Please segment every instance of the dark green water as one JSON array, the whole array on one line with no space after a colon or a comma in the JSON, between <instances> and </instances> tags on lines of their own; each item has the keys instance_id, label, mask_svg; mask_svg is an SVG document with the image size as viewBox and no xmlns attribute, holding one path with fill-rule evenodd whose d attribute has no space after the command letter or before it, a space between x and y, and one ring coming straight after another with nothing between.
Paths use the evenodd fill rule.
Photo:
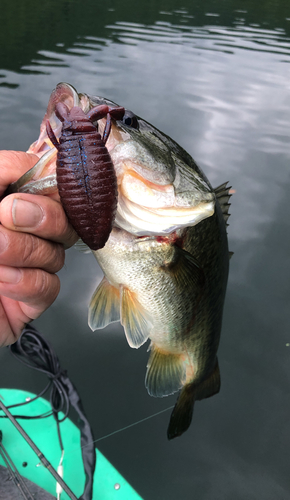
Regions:
<instances>
[{"instance_id":1,"label":"dark green water","mask_svg":"<svg viewBox=\"0 0 290 500\"><path fill-rule=\"evenodd\" d=\"M290 377L289 284L290 212L289 208L290 48L290 7L287 1L252 2L239 0L202 2L176 1L57 1L1 1L0 99L1 117L0 149L26 149L36 139L51 91L59 81L66 81L85 93L105 96L132 110L180 143L195 159L215 186L229 180L236 192L232 199L229 233L230 248L233 252L219 355L222 383L220 395L196 404L192 426L184 436L169 443L165 437L170 411L99 442L97 446L141 495L145 500L290 500L290 408L289 397ZM78 389L97 439L174 404L175 397L156 399L148 397L144 384L147 355L146 346L136 351L129 348L120 325L93 334L87 326L87 303L102 274L93 258L70 249L65 267L61 272L62 288L59 298L36 324L53 344ZM1 386L25 388L37 392L44 382L11 359L7 349L0 351L1 369Z\"/></svg>"}]
</instances>

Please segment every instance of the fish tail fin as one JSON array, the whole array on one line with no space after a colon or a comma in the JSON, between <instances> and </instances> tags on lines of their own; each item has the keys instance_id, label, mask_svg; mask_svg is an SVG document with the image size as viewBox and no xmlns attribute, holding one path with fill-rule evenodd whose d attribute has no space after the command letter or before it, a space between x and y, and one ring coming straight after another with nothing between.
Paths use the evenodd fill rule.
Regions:
<instances>
[{"instance_id":1,"label":"fish tail fin","mask_svg":"<svg viewBox=\"0 0 290 500\"><path fill-rule=\"evenodd\" d=\"M169 440L170 440L183 434L189 427L191 423L193 411L195 400L195 387L191 384L186 384L182 389L179 396L171 415L169 425L167 431L167 436Z\"/></svg>"},{"instance_id":2,"label":"fish tail fin","mask_svg":"<svg viewBox=\"0 0 290 500\"><path fill-rule=\"evenodd\" d=\"M212 372L204 381L197 385L194 383L189 383L184 386L181 391L175 406L172 412L167 432L168 439L170 440L183 434L189 427L191 423L194 405L195 401L210 397L219 392L220 388L220 375L218 362L216 359L216 364L214 369Z\"/></svg>"}]
</instances>

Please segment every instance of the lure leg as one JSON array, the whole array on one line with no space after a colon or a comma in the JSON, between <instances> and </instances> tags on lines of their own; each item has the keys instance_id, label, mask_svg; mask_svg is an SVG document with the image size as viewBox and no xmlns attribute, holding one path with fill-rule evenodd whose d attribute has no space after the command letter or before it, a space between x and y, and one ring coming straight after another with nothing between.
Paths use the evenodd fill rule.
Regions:
<instances>
[{"instance_id":1,"label":"lure leg","mask_svg":"<svg viewBox=\"0 0 290 500\"><path fill-rule=\"evenodd\" d=\"M54 133L49 121L47 119L46 126L46 131L49 138L54 146L58 151L59 148L59 143Z\"/></svg>"},{"instance_id":2,"label":"lure leg","mask_svg":"<svg viewBox=\"0 0 290 500\"><path fill-rule=\"evenodd\" d=\"M87 115L88 119L92 121L93 122L103 118L108 114L113 118L117 120L119 120L123 118L125 111L126 110L122 107L117 107L113 108L106 105L100 105L91 109Z\"/></svg>"},{"instance_id":3,"label":"lure leg","mask_svg":"<svg viewBox=\"0 0 290 500\"><path fill-rule=\"evenodd\" d=\"M103 143L106 144L107 141L111 130L111 117L109 113L107 115L107 119L105 127L102 138Z\"/></svg>"},{"instance_id":4,"label":"lure leg","mask_svg":"<svg viewBox=\"0 0 290 500\"><path fill-rule=\"evenodd\" d=\"M125 113L125 108L121 107L109 107L109 111L108 111L112 118L113 118L116 120L121 120L123 117Z\"/></svg>"}]
</instances>

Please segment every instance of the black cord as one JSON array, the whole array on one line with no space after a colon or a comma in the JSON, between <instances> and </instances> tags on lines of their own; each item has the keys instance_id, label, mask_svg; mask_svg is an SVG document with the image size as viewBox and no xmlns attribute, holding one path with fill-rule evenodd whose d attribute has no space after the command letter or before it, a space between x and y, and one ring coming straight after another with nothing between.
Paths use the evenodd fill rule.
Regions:
<instances>
[{"instance_id":1,"label":"black cord","mask_svg":"<svg viewBox=\"0 0 290 500\"><path fill-rule=\"evenodd\" d=\"M47 391L51 386L50 398L50 402L55 419L59 423L65 420L68 416L70 405L69 399L60 377L63 373L66 377L66 372L62 372L58 357L52 347L35 328L29 325L24 330L21 336L17 342L9 347L13 356L25 365L29 367L45 374L51 380L41 393L35 399ZM56 414L60 411L64 413L64 417L60 420Z\"/></svg>"},{"instance_id":2,"label":"black cord","mask_svg":"<svg viewBox=\"0 0 290 500\"><path fill-rule=\"evenodd\" d=\"M67 418L70 407L69 399L60 377L62 373L58 357L49 344L33 327L29 326L23 332L19 340L14 344L10 346L10 350L13 356L25 365L29 367L45 374L51 380L41 393L43 394L51 387L50 396L50 403L52 408L52 412L37 416L39 418L46 418L52 414L56 422L59 442L61 451L63 451L63 444L59 424ZM65 415L60 420L58 414L61 410ZM34 400L41 396L39 393ZM17 416L13 415L17 418L22 417L19 415ZM32 417L25 417L29 419Z\"/></svg>"},{"instance_id":3,"label":"black cord","mask_svg":"<svg viewBox=\"0 0 290 500\"><path fill-rule=\"evenodd\" d=\"M28 404L41 396L50 388L50 403L53 411L34 417L24 416L13 416L16 418L45 418L53 414L56 422L61 451L63 447L59 424L65 420L69 414L70 406L72 406L78 414L81 434L81 441L82 455L86 480L84 492L79 500L91 500L93 493L93 479L96 461L96 456L93 442L94 440L92 430L83 410L80 398L74 386L68 377L66 371L62 370L57 356L52 347L33 326L27 325L17 342L9 347L13 356L28 367L36 370L45 374L50 380L46 386L35 398L23 403L12 405L9 408ZM61 418L58 415L59 411L65 415Z\"/></svg>"}]
</instances>

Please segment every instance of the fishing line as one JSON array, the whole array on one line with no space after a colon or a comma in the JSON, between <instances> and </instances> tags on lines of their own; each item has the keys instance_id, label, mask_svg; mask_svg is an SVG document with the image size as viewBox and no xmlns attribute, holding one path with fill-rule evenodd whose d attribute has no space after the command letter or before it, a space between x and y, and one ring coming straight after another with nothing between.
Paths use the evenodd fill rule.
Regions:
<instances>
[{"instance_id":1,"label":"fishing line","mask_svg":"<svg viewBox=\"0 0 290 500\"><path fill-rule=\"evenodd\" d=\"M139 420L120 429L112 432L106 435L95 440L94 443L98 442L107 438L113 435L123 431L139 424L154 417L167 411L173 408L175 406L173 405L169 407L158 412L154 414Z\"/></svg>"},{"instance_id":2,"label":"fishing line","mask_svg":"<svg viewBox=\"0 0 290 500\"><path fill-rule=\"evenodd\" d=\"M139 420L122 428L119 429L99 438L88 444L93 444L98 442L118 433L128 429L141 423L145 421L155 417L175 407L173 405L169 407L149 416ZM69 455L78 451L78 450L80 448L72 450L66 451L66 455ZM86 444L84 447L87 446Z\"/></svg>"},{"instance_id":3,"label":"fishing line","mask_svg":"<svg viewBox=\"0 0 290 500\"><path fill-rule=\"evenodd\" d=\"M154 417L159 415L175 407L173 405L169 407L149 416L139 420L122 428L119 429L99 438L86 445L82 446L81 449L82 449L87 446L98 442L118 433L128 429ZM79 447L75 449L66 451L66 456L70 455L79 451Z\"/></svg>"}]
</instances>

